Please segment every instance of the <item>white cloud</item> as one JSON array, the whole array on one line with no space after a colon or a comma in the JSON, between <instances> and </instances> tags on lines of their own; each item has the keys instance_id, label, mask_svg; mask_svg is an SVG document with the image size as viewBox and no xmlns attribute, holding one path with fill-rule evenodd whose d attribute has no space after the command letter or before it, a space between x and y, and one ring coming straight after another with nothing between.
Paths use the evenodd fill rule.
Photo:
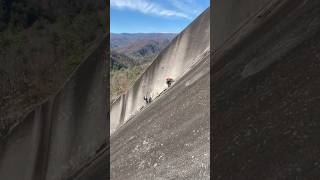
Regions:
<instances>
[{"instance_id":1,"label":"white cloud","mask_svg":"<svg viewBox=\"0 0 320 180\"><path fill-rule=\"evenodd\" d=\"M160 16L173 17L179 17L188 19L192 19L191 18L188 14L178 11L174 10L172 10L164 8L158 4L153 3L148 0L111 0L110 3L111 6L120 9L129 9L134 10L147 14L151 14Z\"/></svg>"},{"instance_id":2,"label":"white cloud","mask_svg":"<svg viewBox=\"0 0 320 180\"><path fill-rule=\"evenodd\" d=\"M193 0L170 0L173 6L174 6L179 10L185 13L196 15L200 13L201 11L201 9L198 4L197 1Z\"/></svg>"}]
</instances>

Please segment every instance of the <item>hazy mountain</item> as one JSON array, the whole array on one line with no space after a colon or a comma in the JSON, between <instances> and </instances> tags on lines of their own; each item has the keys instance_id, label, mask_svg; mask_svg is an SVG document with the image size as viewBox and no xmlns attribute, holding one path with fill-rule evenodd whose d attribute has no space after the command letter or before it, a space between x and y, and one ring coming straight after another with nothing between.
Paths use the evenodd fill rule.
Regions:
<instances>
[{"instance_id":1,"label":"hazy mountain","mask_svg":"<svg viewBox=\"0 0 320 180\"><path fill-rule=\"evenodd\" d=\"M115 33L111 33L110 39L110 43L111 51L113 51L118 53L123 54L133 59L137 59L141 61L149 61L151 60L158 55L161 50L165 48L176 35L177 34L169 33L132 33L134 34L127 33L117 34Z\"/></svg>"}]
</instances>

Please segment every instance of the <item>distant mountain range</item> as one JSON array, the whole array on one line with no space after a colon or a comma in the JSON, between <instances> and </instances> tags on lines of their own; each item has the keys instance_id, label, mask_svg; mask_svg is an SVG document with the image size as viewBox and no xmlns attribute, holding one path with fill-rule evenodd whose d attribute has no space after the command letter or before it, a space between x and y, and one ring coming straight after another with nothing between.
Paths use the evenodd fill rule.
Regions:
<instances>
[{"instance_id":1,"label":"distant mountain range","mask_svg":"<svg viewBox=\"0 0 320 180\"><path fill-rule=\"evenodd\" d=\"M171 33L132 33L134 34L128 33L120 33L122 34L111 33L110 39L111 55L111 68L115 69L131 67L135 65L139 65L148 62L152 61L170 42L177 34Z\"/></svg>"}]
</instances>

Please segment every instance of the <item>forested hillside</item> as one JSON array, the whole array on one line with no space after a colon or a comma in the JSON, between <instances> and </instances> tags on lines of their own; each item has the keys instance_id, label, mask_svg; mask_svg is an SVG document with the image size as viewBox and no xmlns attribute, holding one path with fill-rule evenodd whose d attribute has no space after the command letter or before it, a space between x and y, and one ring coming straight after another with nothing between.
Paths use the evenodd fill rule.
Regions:
<instances>
[{"instance_id":1,"label":"forested hillside","mask_svg":"<svg viewBox=\"0 0 320 180\"><path fill-rule=\"evenodd\" d=\"M90 47L95 44L97 40L101 38L103 34L105 21L105 9L103 1L95 1L83 0L85 1L71 0L67 1L61 0L2 0L0 3L0 113L0 126L4 127L8 126L9 119L18 119L28 109L33 105L55 92L59 88L69 75L81 62L90 51Z\"/></svg>"}]
</instances>

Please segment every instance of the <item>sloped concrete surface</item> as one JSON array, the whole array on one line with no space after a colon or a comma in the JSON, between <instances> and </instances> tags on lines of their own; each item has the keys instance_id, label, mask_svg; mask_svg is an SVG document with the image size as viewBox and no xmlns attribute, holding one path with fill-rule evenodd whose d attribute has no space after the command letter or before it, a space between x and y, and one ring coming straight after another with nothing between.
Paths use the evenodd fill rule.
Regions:
<instances>
[{"instance_id":1,"label":"sloped concrete surface","mask_svg":"<svg viewBox=\"0 0 320 180\"><path fill-rule=\"evenodd\" d=\"M151 96L153 99L160 95L167 87L166 78L170 77L177 81L180 78L193 68L194 65L197 64L204 54L209 52L210 48L210 12L208 8L182 32L177 37L173 39L168 47L162 51L159 55L129 90L123 95L118 98L111 106L110 114L111 127L110 131L111 133L115 132L117 128L121 127L126 121L138 113L145 104L143 97L146 95Z\"/></svg>"},{"instance_id":2,"label":"sloped concrete surface","mask_svg":"<svg viewBox=\"0 0 320 180\"><path fill-rule=\"evenodd\" d=\"M12 131L5 141L0 143L0 179L7 180L58 180L66 178L80 167L91 158L95 156L96 151L106 142L109 127L107 120L106 85L104 78L105 73L107 37L97 48L80 66L60 90L57 94L40 104L28 114L24 121Z\"/></svg>"},{"instance_id":3,"label":"sloped concrete surface","mask_svg":"<svg viewBox=\"0 0 320 180\"><path fill-rule=\"evenodd\" d=\"M320 112L319 108L320 100L320 2L316 0L306 0L302 1L290 0L286 1L272 1L256 14L252 16L234 33L217 44L211 59L211 89L212 93L211 102L211 121L213 129L213 138L214 179L259 179L263 180L278 179L317 180L320 176L320 168L319 164L320 154ZM236 11L229 7L221 7L231 3L213 6L213 19L226 15L236 17ZM217 30L212 32L213 39L221 37ZM238 11L246 11L245 5L248 1L242 1L242 8ZM230 10L221 13L220 8ZM232 1L236 5L241 2Z\"/></svg>"},{"instance_id":4,"label":"sloped concrete surface","mask_svg":"<svg viewBox=\"0 0 320 180\"><path fill-rule=\"evenodd\" d=\"M209 108L210 104L209 89L209 55L205 60L199 63L197 68L195 68L179 81L175 86L170 89L146 109L128 122L112 135L111 140L111 179L115 180L126 179L209 179L210 154L209 123ZM195 79L191 78L198 77Z\"/></svg>"}]
</instances>

